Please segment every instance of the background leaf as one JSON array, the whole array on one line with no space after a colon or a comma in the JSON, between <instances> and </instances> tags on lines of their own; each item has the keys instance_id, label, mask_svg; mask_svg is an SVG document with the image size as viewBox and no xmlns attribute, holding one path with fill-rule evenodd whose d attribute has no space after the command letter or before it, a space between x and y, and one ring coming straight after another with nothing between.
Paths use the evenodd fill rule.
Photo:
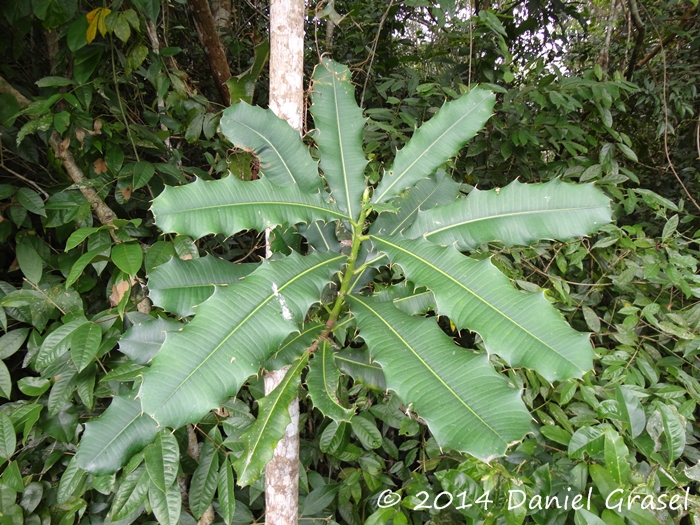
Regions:
<instances>
[{"instance_id":1,"label":"background leaf","mask_svg":"<svg viewBox=\"0 0 700 525\"><path fill-rule=\"evenodd\" d=\"M143 253L139 244L137 243L120 243L122 244L117 244L112 248L111 259L118 268L127 274L131 276L135 275L140 269L143 262Z\"/></svg>"}]
</instances>

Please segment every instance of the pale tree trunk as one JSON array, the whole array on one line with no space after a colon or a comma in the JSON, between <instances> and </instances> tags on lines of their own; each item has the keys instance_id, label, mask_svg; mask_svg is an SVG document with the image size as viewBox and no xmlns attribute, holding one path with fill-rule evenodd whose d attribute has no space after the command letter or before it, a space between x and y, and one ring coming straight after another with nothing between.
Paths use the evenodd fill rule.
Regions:
<instances>
[{"instance_id":1,"label":"pale tree trunk","mask_svg":"<svg viewBox=\"0 0 700 525\"><path fill-rule=\"evenodd\" d=\"M279 117L287 120L290 125L301 132L303 125L303 92L304 0L270 0L270 76L269 107ZM299 404L296 398L289 407L291 422L286 428L284 436L275 449L273 458L266 467L266 502L265 521L266 525L293 525L297 523L298 511L299 447ZM281 370L266 373L264 382L267 395L281 382L288 367Z\"/></svg>"}]
</instances>

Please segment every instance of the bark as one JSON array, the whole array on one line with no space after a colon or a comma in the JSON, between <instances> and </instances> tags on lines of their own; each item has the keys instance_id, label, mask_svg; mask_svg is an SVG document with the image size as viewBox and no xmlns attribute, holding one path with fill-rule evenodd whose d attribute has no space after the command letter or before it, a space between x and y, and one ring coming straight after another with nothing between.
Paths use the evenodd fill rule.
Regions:
<instances>
[{"instance_id":1,"label":"bark","mask_svg":"<svg viewBox=\"0 0 700 525\"><path fill-rule=\"evenodd\" d=\"M335 24L329 19L326 23L326 50L330 53L332 49L333 39Z\"/></svg>"},{"instance_id":2,"label":"bark","mask_svg":"<svg viewBox=\"0 0 700 525\"><path fill-rule=\"evenodd\" d=\"M116 215L102 200L96 191L91 187L85 186L86 179L83 172L76 162L71 152L68 147L70 143L69 139L62 140L58 133L54 131L49 139L49 143L53 151L56 158L64 162L63 166L71 179L80 189L83 195L90 204L93 211L102 225L112 225Z\"/></svg>"},{"instance_id":3,"label":"bark","mask_svg":"<svg viewBox=\"0 0 700 525\"><path fill-rule=\"evenodd\" d=\"M284 437L280 440L275 449L273 458L266 467L266 481L265 494L266 498L265 523L272 525L296 525L298 513L299 448L299 404L298 399L294 399L290 405L289 410L291 421L286 428ZM269 394L282 380L289 366L279 370L265 373L264 379L265 395Z\"/></svg>"},{"instance_id":4,"label":"bark","mask_svg":"<svg viewBox=\"0 0 700 525\"><path fill-rule=\"evenodd\" d=\"M225 53L217 32L213 16L209 5L208 0L189 0L192 7L194 21L212 73L223 104L226 106L230 105L230 96L225 82L232 76L230 70Z\"/></svg>"},{"instance_id":5,"label":"bark","mask_svg":"<svg viewBox=\"0 0 700 525\"><path fill-rule=\"evenodd\" d=\"M301 132L304 119L303 59L304 41L304 0L271 0L270 9L270 83L269 106L277 116L287 120L290 125ZM290 405L289 410L291 421L285 430L285 434L275 449L273 458L266 467L266 500L265 523L272 525L293 525L297 523L298 511L299 447L299 404L296 398ZM281 370L265 373L264 382L266 394L270 393L282 380L288 367Z\"/></svg>"}]
</instances>

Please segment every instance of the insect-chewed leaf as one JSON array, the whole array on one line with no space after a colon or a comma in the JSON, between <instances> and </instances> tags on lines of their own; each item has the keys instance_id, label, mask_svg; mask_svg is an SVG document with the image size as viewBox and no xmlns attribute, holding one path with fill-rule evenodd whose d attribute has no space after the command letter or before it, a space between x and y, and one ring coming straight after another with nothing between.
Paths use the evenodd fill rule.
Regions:
<instances>
[{"instance_id":1,"label":"insect-chewed leaf","mask_svg":"<svg viewBox=\"0 0 700 525\"><path fill-rule=\"evenodd\" d=\"M580 376L592 366L593 350L587 334L574 331L541 294L527 294L517 291L489 259L478 261L464 256L452 247L444 248L421 239L413 240L372 236L377 249L387 254L392 261L401 265L407 278L416 284L428 287L434 293L438 314L446 315L460 328L467 328L479 333L489 351L497 354L512 366L524 366L535 370L551 381Z\"/></svg>"},{"instance_id":2,"label":"insect-chewed leaf","mask_svg":"<svg viewBox=\"0 0 700 525\"><path fill-rule=\"evenodd\" d=\"M336 364L330 344L324 339L321 343L310 364L306 382L310 396L315 407L319 409L325 416L337 421L349 422L354 412L353 410L343 407L339 402L337 395L338 386L341 373Z\"/></svg>"},{"instance_id":3,"label":"insect-chewed leaf","mask_svg":"<svg viewBox=\"0 0 700 525\"><path fill-rule=\"evenodd\" d=\"M183 260L173 257L167 262L157 267L150 273L148 282L149 294L153 304L183 317L192 315L196 312L194 307L202 303L212 295L217 286L226 286L239 280L256 269L259 264L236 264L219 259L213 256L207 256L202 258L189 260Z\"/></svg>"},{"instance_id":4,"label":"insect-chewed leaf","mask_svg":"<svg viewBox=\"0 0 700 525\"><path fill-rule=\"evenodd\" d=\"M181 331L168 333L165 342L145 373L140 393L144 410L162 425L177 427L197 421L208 411L218 407L225 398L236 394L241 386L279 346L288 334L297 330L309 307L320 298L321 291L332 275L338 271L346 258L340 254L327 255L315 253L305 257L294 254L281 260L266 261L254 272L241 281L225 288L218 288L212 297L198 307L197 316Z\"/></svg>"},{"instance_id":5,"label":"insect-chewed leaf","mask_svg":"<svg viewBox=\"0 0 700 525\"><path fill-rule=\"evenodd\" d=\"M437 114L419 128L405 147L397 152L392 168L385 173L373 195L372 202L384 202L394 197L404 190L414 185L420 180L434 173L437 168L460 150L484 125L491 115L496 96L489 91L474 87L470 92L455 100L444 104Z\"/></svg>"},{"instance_id":6,"label":"insect-chewed leaf","mask_svg":"<svg viewBox=\"0 0 700 525\"><path fill-rule=\"evenodd\" d=\"M359 331L377 362L382 366L389 389L394 390L405 404L410 404L417 414L425 420L440 446L447 446L487 461L504 453L508 445L523 438L529 429L530 416L520 397L518 390L509 386L507 381L496 373L485 355L476 355L467 350L459 348L437 325L434 318L427 319L407 315L388 302L379 302L361 296L350 296L348 300L353 314L357 319Z\"/></svg>"},{"instance_id":7,"label":"insect-chewed leaf","mask_svg":"<svg viewBox=\"0 0 700 525\"><path fill-rule=\"evenodd\" d=\"M297 186L278 187L265 177L254 181L241 181L232 175L219 180L207 181L197 179L194 183L177 187L167 187L153 202L152 210L157 223L164 233L174 232L183 235L190 235L198 238L212 233L231 235L243 230L254 229L261 231L266 228L284 224L308 223L320 219L326 220L347 219L347 215L336 206L325 202L320 194L303 193Z\"/></svg>"},{"instance_id":8,"label":"insect-chewed leaf","mask_svg":"<svg viewBox=\"0 0 700 525\"><path fill-rule=\"evenodd\" d=\"M398 209L397 213L381 213L371 227L369 232L384 235L394 235L403 231L410 227L420 210L428 210L436 206L452 203L459 195L460 185L442 170L438 170L436 177L431 177L421 180L414 186L408 189L390 202Z\"/></svg>"},{"instance_id":9,"label":"insect-chewed leaf","mask_svg":"<svg viewBox=\"0 0 700 525\"><path fill-rule=\"evenodd\" d=\"M295 397L299 388L301 372L306 365L308 358L308 353L304 353L301 358L292 364L282 380L273 391L258 401L258 416L254 424L240 437L245 446L243 453L233 464L238 476L237 482L242 488L258 479L266 465L273 457L274 449L279 441L284 435L286 427L290 422L289 406Z\"/></svg>"},{"instance_id":10,"label":"insect-chewed leaf","mask_svg":"<svg viewBox=\"0 0 700 525\"><path fill-rule=\"evenodd\" d=\"M539 239L555 239L564 240L592 233L611 220L610 198L592 184L568 184L554 179L544 184L525 184L515 181L500 190L481 191L474 189L466 199L458 199L450 204L419 212L415 221L405 235L410 238L424 237L431 242L444 245L455 244L459 250L473 249L485 242L500 241L507 245L523 245Z\"/></svg>"},{"instance_id":11,"label":"insect-chewed leaf","mask_svg":"<svg viewBox=\"0 0 700 525\"><path fill-rule=\"evenodd\" d=\"M294 130L285 120L279 118L271 111L240 102L224 110L220 123L221 131L235 146L247 150L251 150L259 157L262 174L277 186L289 186L295 184L305 192L316 193L322 186L317 165L304 145L298 131Z\"/></svg>"},{"instance_id":12,"label":"insect-chewed leaf","mask_svg":"<svg viewBox=\"0 0 700 525\"><path fill-rule=\"evenodd\" d=\"M76 455L77 465L95 475L100 475L113 473L125 464L131 456L153 441L158 431L158 425L151 417L143 413L139 401L134 399L133 394L128 397L115 397L111 404L101 417L96 420L88 422Z\"/></svg>"},{"instance_id":13,"label":"insect-chewed leaf","mask_svg":"<svg viewBox=\"0 0 700 525\"><path fill-rule=\"evenodd\" d=\"M346 210L351 219L357 219L360 213L362 193L365 189L364 178L364 170L367 163L362 146L362 130L365 125L365 121L355 99L349 68L325 57L315 68L313 76L313 87L311 111L316 129L314 137L318 145L321 156L321 168L331 190L331 195L341 209Z\"/></svg>"}]
</instances>

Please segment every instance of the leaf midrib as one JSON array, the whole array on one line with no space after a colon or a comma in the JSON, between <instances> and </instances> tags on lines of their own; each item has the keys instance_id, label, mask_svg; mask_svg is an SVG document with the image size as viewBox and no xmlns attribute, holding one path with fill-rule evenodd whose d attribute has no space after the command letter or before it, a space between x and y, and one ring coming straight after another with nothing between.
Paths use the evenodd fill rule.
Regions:
<instances>
[{"instance_id":1,"label":"leaf midrib","mask_svg":"<svg viewBox=\"0 0 700 525\"><path fill-rule=\"evenodd\" d=\"M264 424L261 426L260 430L256 432L257 437L253 445L246 456L244 463L244 468L239 477L243 477L243 473L247 470L253 459L256 455L255 453L262 439L265 429L267 429L270 421L277 405L284 394L291 381L295 380L298 373L300 374L299 368L306 365L306 358L298 359L298 361L292 373L291 366L283 379L283 381L275 388L280 390L274 401L273 399L271 405L264 420Z\"/></svg>"},{"instance_id":2,"label":"leaf midrib","mask_svg":"<svg viewBox=\"0 0 700 525\"><path fill-rule=\"evenodd\" d=\"M442 185L442 181L435 186L423 200L419 202L419 203L394 229L394 230L389 233L390 236L396 234L400 229L403 225L407 221L413 216L420 212L420 207L438 191Z\"/></svg>"},{"instance_id":3,"label":"leaf midrib","mask_svg":"<svg viewBox=\"0 0 700 525\"><path fill-rule=\"evenodd\" d=\"M579 366L552 346L544 341L539 337L535 335L505 313L497 308L458 280L453 277L428 261L419 257L413 253L380 237L371 234L371 237L377 241L387 244L416 259L422 263L428 266L453 282L494 311L512 323L529 336L536 340L566 361L582 372ZM438 300L436 295L436 301Z\"/></svg>"},{"instance_id":4,"label":"leaf midrib","mask_svg":"<svg viewBox=\"0 0 700 525\"><path fill-rule=\"evenodd\" d=\"M375 310L356 296L353 296L353 300L357 301L370 311L385 324L389 331L393 333L413 354L437 380L448 391L470 412L487 428L507 445L509 443L499 433L485 421L447 384L433 368L428 365L425 361L407 341Z\"/></svg>"},{"instance_id":5,"label":"leaf midrib","mask_svg":"<svg viewBox=\"0 0 700 525\"><path fill-rule=\"evenodd\" d=\"M555 213L577 211L596 210L605 206L586 206L584 207L556 208L543 210L531 210L518 212L502 213L495 215L490 215L463 221L451 224L438 229L432 230L423 234L424 237L428 237L449 229L456 228L466 225L488 220L492 220L509 217L520 216Z\"/></svg>"},{"instance_id":6,"label":"leaf midrib","mask_svg":"<svg viewBox=\"0 0 700 525\"><path fill-rule=\"evenodd\" d=\"M391 189L412 169L414 165L418 163L434 146L438 142L449 132L463 120L466 118L479 108L485 99L482 99L475 104L475 106L461 117L452 125L447 129L426 148L412 163L399 174L396 177L392 183L378 196L372 202L380 202ZM385 172L386 176L389 172ZM407 148L410 144L410 141L407 146Z\"/></svg>"},{"instance_id":7,"label":"leaf midrib","mask_svg":"<svg viewBox=\"0 0 700 525\"><path fill-rule=\"evenodd\" d=\"M345 146L340 125L340 112L338 104L338 92L336 78L334 72L329 69L328 70L332 79L332 84L334 96L334 103L336 111L336 125L338 132L342 171L343 173L343 180L345 191L348 213L351 219L353 218L353 204L351 201L351 197L348 182L348 176L345 158Z\"/></svg>"},{"instance_id":8,"label":"leaf midrib","mask_svg":"<svg viewBox=\"0 0 700 525\"><path fill-rule=\"evenodd\" d=\"M273 149L279 160L283 165L293 182L298 186L298 183L287 163L286 163L284 159L272 142L271 142L263 135L253 128L239 120L235 121L240 124L240 125L248 129L257 135Z\"/></svg>"},{"instance_id":9,"label":"leaf midrib","mask_svg":"<svg viewBox=\"0 0 700 525\"><path fill-rule=\"evenodd\" d=\"M348 217L341 212L320 206L295 202L290 202L278 200L274 201L251 201L239 203L230 203L207 206L191 207L170 211L162 212L158 215L173 215L181 213L191 213L201 210L216 209L241 206L279 205L307 208L321 211L329 213L341 218L347 219Z\"/></svg>"},{"instance_id":10,"label":"leaf midrib","mask_svg":"<svg viewBox=\"0 0 700 525\"><path fill-rule=\"evenodd\" d=\"M277 293L273 293L269 295L251 312L213 349L171 393L162 403L161 407L165 405L194 374L233 336L242 326L271 300L278 295L287 287L299 279L321 267L330 264L346 256L340 255L331 259L323 261L296 275L290 280L277 289Z\"/></svg>"}]
</instances>

